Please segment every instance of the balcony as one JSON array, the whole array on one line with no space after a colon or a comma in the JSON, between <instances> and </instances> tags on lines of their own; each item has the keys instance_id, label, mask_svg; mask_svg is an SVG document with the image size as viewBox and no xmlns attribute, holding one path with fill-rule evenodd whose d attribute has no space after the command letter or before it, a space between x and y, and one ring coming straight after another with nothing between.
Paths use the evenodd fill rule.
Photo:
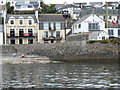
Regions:
<instances>
[{"instance_id":1,"label":"balcony","mask_svg":"<svg viewBox=\"0 0 120 90\"><path fill-rule=\"evenodd\" d=\"M7 37L9 38L13 37L17 38L18 37L33 37L37 36L37 33L21 33L23 34L17 33L7 33Z\"/></svg>"},{"instance_id":2,"label":"balcony","mask_svg":"<svg viewBox=\"0 0 120 90\"><path fill-rule=\"evenodd\" d=\"M50 36L48 37L44 37L41 39L46 40L62 40L62 37L58 37Z\"/></svg>"}]
</instances>

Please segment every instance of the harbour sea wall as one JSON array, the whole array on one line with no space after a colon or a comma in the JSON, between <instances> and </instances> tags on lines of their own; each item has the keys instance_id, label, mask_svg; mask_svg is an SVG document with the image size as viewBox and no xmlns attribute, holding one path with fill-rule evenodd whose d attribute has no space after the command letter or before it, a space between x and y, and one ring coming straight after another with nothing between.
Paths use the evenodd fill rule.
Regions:
<instances>
[{"instance_id":1,"label":"harbour sea wall","mask_svg":"<svg viewBox=\"0 0 120 90\"><path fill-rule=\"evenodd\" d=\"M106 44L96 43L90 44L85 42L87 41L75 42L77 41L73 42L75 41L71 42L59 43L53 43L39 44L23 45L3 45L2 48L2 55L5 56L11 56L15 54L19 56L23 54L27 55L31 55L46 56L50 58L50 60L54 60L71 61L88 62L96 62L94 61L101 62L110 62L108 61L114 62L118 62L120 54L120 45L116 44L108 43Z\"/></svg>"}]
</instances>

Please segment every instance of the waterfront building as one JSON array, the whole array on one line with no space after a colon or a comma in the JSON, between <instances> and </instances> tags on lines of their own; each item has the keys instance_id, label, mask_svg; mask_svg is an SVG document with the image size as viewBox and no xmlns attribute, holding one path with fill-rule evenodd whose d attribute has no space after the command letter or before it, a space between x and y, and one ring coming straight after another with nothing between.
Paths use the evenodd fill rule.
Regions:
<instances>
[{"instance_id":1,"label":"waterfront building","mask_svg":"<svg viewBox=\"0 0 120 90\"><path fill-rule=\"evenodd\" d=\"M0 0L0 5L5 5L6 4L6 0Z\"/></svg>"},{"instance_id":2,"label":"waterfront building","mask_svg":"<svg viewBox=\"0 0 120 90\"><path fill-rule=\"evenodd\" d=\"M42 7L40 6L41 0L7 0L7 2L9 2L11 6L14 6L14 11L33 11L35 9L40 9Z\"/></svg>"},{"instance_id":3,"label":"waterfront building","mask_svg":"<svg viewBox=\"0 0 120 90\"><path fill-rule=\"evenodd\" d=\"M116 23L116 24L111 23L113 22L109 22L108 25L108 32L109 38L120 38L120 24ZM107 28L106 27L106 29L107 29Z\"/></svg>"},{"instance_id":4,"label":"waterfront building","mask_svg":"<svg viewBox=\"0 0 120 90\"><path fill-rule=\"evenodd\" d=\"M59 8L58 5L56 7L58 8L56 8L58 12L62 12L61 13L65 11L67 11L70 15L72 19L77 19L79 17L79 13L81 9L80 7L72 4L66 4L62 5L59 5ZM61 7L60 8L60 6L61 6Z\"/></svg>"},{"instance_id":5,"label":"waterfront building","mask_svg":"<svg viewBox=\"0 0 120 90\"><path fill-rule=\"evenodd\" d=\"M38 35L39 33L38 38L38 42L43 43L55 43L64 42L65 38L65 20L62 14L40 14L39 17L39 31Z\"/></svg>"},{"instance_id":6,"label":"waterfront building","mask_svg":"<svg viewBox=\"0 0 120 90\"><path fill-rule=\"evenodd\" d=\"M36 16L37 15L7 15L6 20L6 37L5 35L6 39L6 44L33 44L37 42L38 25L38 22Z\"/></svg>"},{"instance_id":7,"label":"waterfront building","mask_svg":"<svg viewBox=\"0 0 120 90\"><path fill-rule=\"evenodd\" d=\"M3 25L1 21L0 22L0 45L3 45Z\"/></svg>"},{"instance_id":8,"label":"waterfront building","mask_svg":"<svg viewBox=\"0 0 120 90\"><path fill-rule=\"evenodd\" d=\"M94 14L91 14L84 16L75 22L72 26L72 33L74 34L78 33L82 33L91 32L89 36L89 39L95 40L99 40L108 38L107 35L107 31L105 31L105 24L104 20L103 20L96 15Z\"/></svg>"},{"instance_id":9,"label":"waterfront building","mask_svg":"<svg viewBox=\"0 0 120 90\"><path fill-rule=\"evenodd\" d=\"M118 19L118 18L120 11L119 9L107 9L97 8L93 8L91 9L82 9L80 12L80 18L84 16L89 14L93 14L93 13L100 17L101 19L106 20L108 17L108 21L112 22L110 21L114 20L117 21ZM108 16L107 18L107 14L108 12Z\"/></svg>"},{"instance_id":10,"label":"waterfront building","mask_svg":"<svg viewBox=\"0 0 120 90\"><path fill-rule=\"evenodd\" d=\"M5 42L4 43L5 39L4 37L3 39L4 33L5 35L4 28L5 30L5 26L4 22L5 24L6 12L6 6L4 5L0 5L0 44L4 44Z\"/></svg>"}]
</instances>

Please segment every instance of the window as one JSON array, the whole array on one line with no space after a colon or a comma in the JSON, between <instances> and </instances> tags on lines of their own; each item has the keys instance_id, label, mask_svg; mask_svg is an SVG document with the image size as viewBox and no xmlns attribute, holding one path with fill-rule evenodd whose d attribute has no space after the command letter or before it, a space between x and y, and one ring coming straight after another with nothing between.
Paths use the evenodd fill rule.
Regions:
<instances>
[{"instance_id":1,"label":"window","mask_svg":"<svg viewBox=\"0 0 120 90\"><path fill-rule=\"evenodd\" d=\"M56 30L60 30L61 29L61 25L58 21L56 24Z\"/></svg>"},{"instance_id":2,"label":"window","mask_svg":"<svg viewBox=\"0 0 120 90\"><path fill-rule=\"evenodd\" d=\"M81 24L80 25L79 23L78 28L81 28Z\"/></svg>"},{"instance_id":3,"label":"window","mask_svg":"<svg viewBox=\"0 0 120 90\"><path fill-rule=\"evenodd\" d=\"M48 37L48 31L44 31L44 37Z\"/></svg>"},{"instance_id":4,"label":"window","mask_svg":"<svg viewBox=\"0 0 120 90\"><path fill-rule=\"evenodd\" d=\"M113 33L114 35L113 30L108 30L108 34L111 35L113 35Z\"/></svg>"},{"instance_id":5,"label":"window","mask_svg":"<svg viewBox=\"0 0 120 90\"><path fill-rule=\"evenodd\" d=\"M106 16L103 16L104 21L106 18Z\"/></svg>"},{"instance_id":6,"label":"window","mask_svg":"<svg viewBox=\"0 0 120 90\"><path fill-rule=\"evenodd\" d=\"M29 28L28 31L29 36L33 36L33 30Z\"/></svg>"},{"instance_id":7,"label":"window","mask_svg":"<svg viewBox=\"0 0 120 90\"><path fill-rule=\"evenodd\" d=\"M20 24L22 25L23 24L23 20L20 20Z\"/></svg>"},{"instance_id":8,"label":"window","mask_svg":"<svg viewBox=\"0 0 120 90\"><path fill-rule=\"evenodd\" d=\"M49 28L49 30L54 30L54 23L51 22Z\"/></svg>"},{"instance_id":9,"label":"window","mask_svg":"<svg viewBox=\"0 0 120 90\"><path fill-rule=\"evenodd\" d=\"M10 36L15 36L15 30L14 29L10 29Z\"/></svg>"},{"instance_id":10,"label":"window","mask_svg":"<svg viewBox=\"0 0 120 90\"><path fill-rule=\"evenodd\" d=\"M99 27L99 23L89 23L89 30L99 30L100 28Z\"/></svg>"},{"instance_id":11,"label":"window","mask_svg":"<svg viewBox=\"0 0 120 90\"><path fill-rule=\"evenodd\" d=\"M15 38L11 38L10 40L10 44L15 44Z\"/></svg>"},{"instance_id":12,"label":"window","mask_svg":"<svg viewBox=\"0 0 120 90\"><path fill-rule=\"evenodd\" d=\"M56 31L56 37L60 37L60 31Z\"/></svg>"},{"instance_id":13,"label":"window","mask_svg":"<svg viewBox=\"0 0 120 90\"><path fill-rule=\"evenodd\" d=\"M118 36L120 36L120 30L118 30Z\"/></svg>"},{"instance_id":14,"label":"window","mask_svg":"<svg viewBox=\"0 0 120 90\"><path fill-rule=\"evenodd\" d=\"M111 19L111 16L109 16L109 19Z\"/></svg>"},{"instance_id":15,"label":"window","mask_svg":"<svg viewBox=\"0 0 120 90\"><path fill-rule=\"evenodd\" d=\"M75 29L77 29L77 25L75 25Z\"/></svg>"},{"instance_id":16,"label":"window","mask_svg":"<svg viewBox=\"0 0 120 90\"><path fill-rule=\"evenodd\" d=\"M105 37L102 37L102 40L105 40Z\"/></svg>"},{"instance_id":17,"label":"window","mask_svg":"<svg viewBox=\"0 0 120 90\"><path fill-rule=\"evenodd\" d=\"M29 25L32 25L32 20L29 20Z\"/></svg>"},{"instance_id":18,"label":"window","mask_svg":"<svg viewBox=\"0 0 120 90\"><path fill-rule=\"evenodd\" d=\"M43 25L43 29L46 30L50 29L47 27L49 27L49 23L45 22Z\"/></svg>"},{"instance_id":19,"label":"window","mask_svg":"<svg viewBox=\"0 0 120 90\"><path fill-rule=\"evenodd\" d=\"M31 38L28 39L28 44L33 44L33 39Z\"/></svg>"},{"instance_id":20,"label":"window","mask_svg":"<svg viewBox=\"0 0 120 90\"><path fill-rule=\"evenodd\" d=\"M13 24L14 24L14 20L11 20L10 23Z\"/></svg>"},{"instance_id":21,"label":"window","mask_svg":"<svg viewBox=\"0 0 120 90\"><path fill-rule=\"evenodd\" d=\"M54 32L49 32L51 33L51 37L55 36L54 35Z\"/></svg>"},{"instance_id":22,"label":"window","mask_svg":"<svg viewBox=\"0 0 120 90\"><path fill-rule=\"evenodd\" d=\"M32 8L32 5L28 5L28 8Z\"/></svg>"}]
</instances>

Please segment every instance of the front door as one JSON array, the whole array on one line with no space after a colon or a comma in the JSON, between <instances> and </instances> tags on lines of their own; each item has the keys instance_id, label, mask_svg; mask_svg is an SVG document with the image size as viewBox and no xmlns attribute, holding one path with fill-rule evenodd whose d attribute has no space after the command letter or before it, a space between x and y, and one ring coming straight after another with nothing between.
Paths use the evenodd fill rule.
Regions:
<instances>
[{"instance_id":1,"label":"front door","mask_svg":"<svg viewBox=\"0 0 120 90\"><path fill-rule=\"evenodd\" d=\"M54 40L51 40L51 43L54 43Z\"/></svg>"},{"instance_id":2,"label":"front door","mask_svg":"<svg viewBox=\"0 0 120 90\"><path fill-rule=\"evenodd\" d=\"M23 44L23 41L20 37L19 42L19 44Z\"/></svg>"}]
</instances>

